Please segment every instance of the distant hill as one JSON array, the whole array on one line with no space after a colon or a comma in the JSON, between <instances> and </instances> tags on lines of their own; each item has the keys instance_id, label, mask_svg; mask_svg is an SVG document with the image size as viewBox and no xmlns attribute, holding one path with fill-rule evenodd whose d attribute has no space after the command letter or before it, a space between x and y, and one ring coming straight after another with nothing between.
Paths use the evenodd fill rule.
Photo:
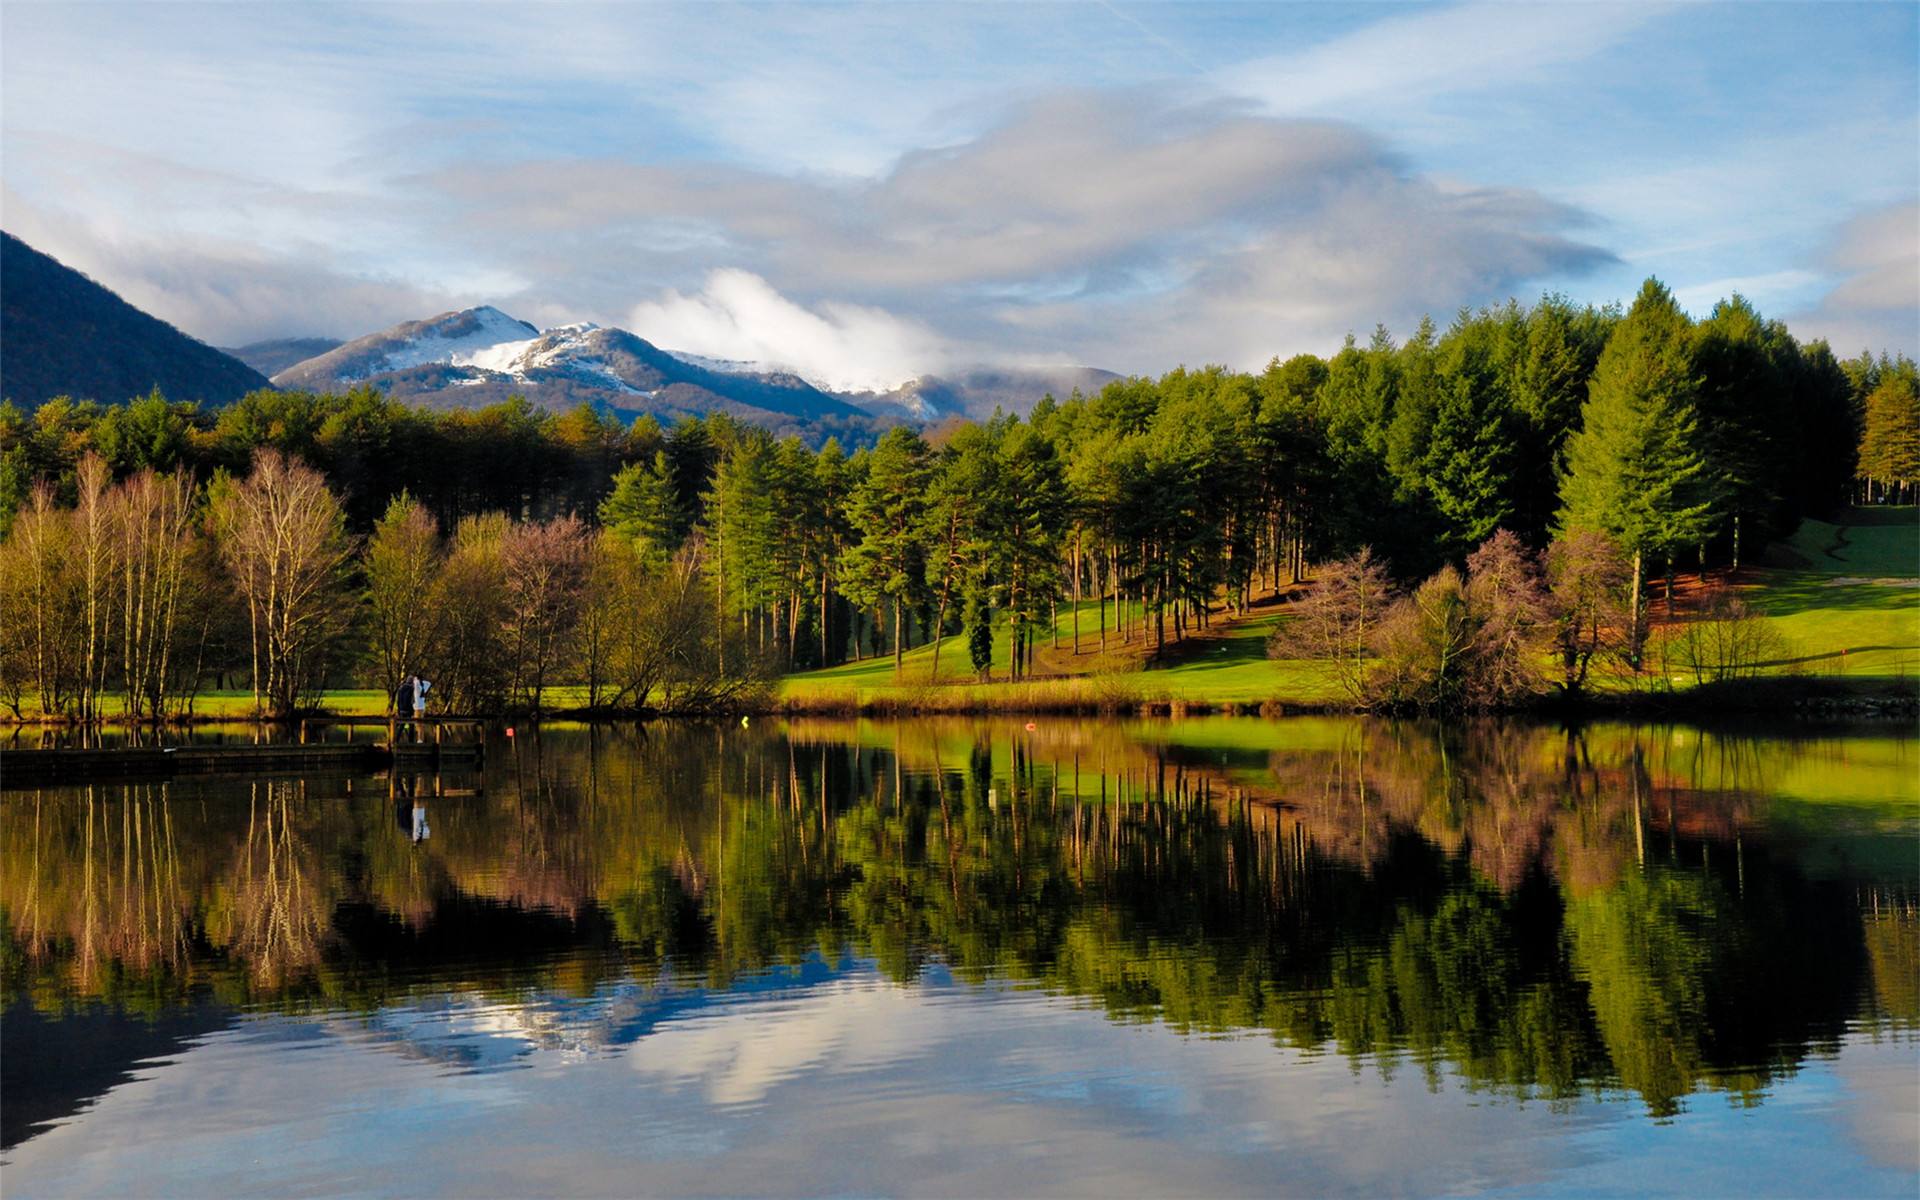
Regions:
<instances>
[{"instance_id":1,"label":"distant hill","mask_svg":"<svg viewBox=\"0 0 1920 1200\"><path fill-rule=\"evenodd\" d=\"M211 405L225 404L250 391L270 387L267 377L244 363L135 308L104 287L10 235L0 231L0 396L31 408L56 395L118 403L159 388L170 398L198 400Z\"/></svg>"},{"instance_id":2,"label":"distant hill","mask_svg":"<svg viewBox=\"0 0 1920 1200\"><path fill-rule=\"evenodd\" d=\"M262 341L235 348L222 348L224 352L264 375L270 377L301 362L329 352L342 344L338 338L287 338Z\"/></svg>"},{"instance_id":3,"label":"distant hill","mask_svg":"<svg viewBox=\"0 0 1920 1200\"><path fill-rule=\"evenodd\" d=\"M559 410L584 402L627 417L649 414L664 418L719 411L775 427L795 421L869 419L866 411L789 373L722 370L666 352L630 332L583 323L541 331L488 305L401 324L348 342L275 373L274 384L289 389L330 390L370 383L397 399L438 408L474 408L518 393L544 408Z\"/></svg>"},{"instance_id":4,"label":"distant hill","mask_svg":"<svg viewBox=\"0 0 1920 1200\"><path fill-rule=\"evenodd\" d=\"M885 393L864 393L849 398L875 414L897 414L909 420L924 422L957 415L981 420L991 416L996 409L1024 415L1045 395L1050 394L1058 401L1064 401L1076 390L1090 396L1121 376L1099 368L1066 366L1037 368L978 366L944 374L919 377Z\"/></svg>"}]
</instances>

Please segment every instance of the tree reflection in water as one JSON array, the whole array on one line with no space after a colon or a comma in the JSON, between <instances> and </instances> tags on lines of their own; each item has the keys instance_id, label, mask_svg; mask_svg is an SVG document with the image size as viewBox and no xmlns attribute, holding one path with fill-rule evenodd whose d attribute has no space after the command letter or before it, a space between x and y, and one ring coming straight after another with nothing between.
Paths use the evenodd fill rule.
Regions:
<instances>
[{"instance_id":1,"label":"tree reflection in water","mask_svg":"<svg viewBox=\"0 0 1920 1200\"><path fill-rule=\"evenodd\" d=\"M1160 1020L1181 1031L1267 1031L1277 1042L1550 1102L1625 1087L1663 1117L1703 1087L1748 1103L1856 1025L1906 1036L1920 1026L1913 798L1910 742L1883 738L1768 740L1679 731L1480 724L1457 728L1334 721L1064 724L1035 731L988 721L563 728L499 747L484 779L213 781L8 793L0 849L6 991L52 1013L87 1000L158 1013L207 991L236 1006L367 1011L458 990L510 1001L541 995L589 996L617 979L724 988L767 968L855 954L902 983L940 962L962 980L1031 986L1097 1003L1118 1020ZM1890 803L1821 807L1774 785L1780 779L1832 779ZM432 796L433 836L417 843L394 814Z\"/></svg>"}]
</instances>

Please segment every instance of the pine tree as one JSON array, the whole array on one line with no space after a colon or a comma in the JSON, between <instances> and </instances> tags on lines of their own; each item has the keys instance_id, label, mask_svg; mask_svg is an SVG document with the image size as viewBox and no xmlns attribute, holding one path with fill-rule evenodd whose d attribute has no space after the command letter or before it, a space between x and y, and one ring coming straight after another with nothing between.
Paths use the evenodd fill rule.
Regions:
<instances>
[{"instance_id":1,"label":"pine tree","mask_svg":"<svg viewBox=\"0 0 1920 1200\"><path fill-rule=\"evenodd\" d=\"M672 475L672 465L665 451L657 451L650 463L631 463L614 474L612 491L599 507L599 517L603 524L631 543L649 560L664 562L679 547L684 521Z\"/></svg>"},{"instance_id":2,"label":"pine tree","mask_svg":"<svg viewBox=\"0 0 1920 1200\"><path fill-rule=\"evenodd\" d=\"M1730 523L1734 567L1738 568L1743 535L1769 536L1790 531L1800 515L1786 501L1784 485L1790 473L1792 377L1798 365L1798 348L1782 325L1766 322L1745 298L1737 294L1717 304L1709 318L1695 327L1694 366L1702 383L1697 402L1703 444L1721 515Z\"/></svg>"},{"instance_id":3,"label":"pine tree","mask_svg":"<svg viewBox=\"0 0 1920 1200\"><path fill-rule=\"evenodd\" d=\"M1512 517L1517 486L1515 458L1516 426L1506 379L1498 364L1496 340L1500 330L1491 320L1462 317L1440 348L1434 410L1422 465L1424 485L1456 550L1463 551L1484 541Z\"/></svg>"},{"instance_id":4,"label":"pine tree","mask_svg":"<svg viewBox=\"0 0 1920 1200\"><path fill-rule=\"evenodd\" d=\"M1861 477L1881 486L1895 500L1901 499L1900 493L1920 480L1920 390L1912 364L1904 360L1881 373L1881 381L1866 398L1858 467Z\"/></svg>"},{"instance_id":5,"label":"pine tree","mask_svg":"<svg viewBox=\"0 0 1920 1200\"><path fill-rule=\"evenodd\" d=\"M881 438L868 457L867 476L849 498L849 514L861 540L845 557L848 597L876 604L890 600L893 611L895 673L899 673L904 646L905 609L919 602L925 587L920 545L930 468L930 449L917 432L898 426Z\"/></svg>"},{"instance_id":6,"label":"pine tree","mask_svg":"<svg viewBox=\"0 0 1920 1200\"><path fill-rule=\"evenodd\" d=\"M1695 404L1700 387L1692 366L1690 323L1664 286L1651 277L1643 286L1629 314L1614 331L1601 355L1582 413L1582 428L1568 439L1561 489L1560 526L1567 530L1593 529L1610 534L1632 557L1629 658L1637 667L1643 639L1641 601L1645 557L1672 554L1705 538L1713 509L1706 461L1700 445Z\"/></svg>"}]
</instances>

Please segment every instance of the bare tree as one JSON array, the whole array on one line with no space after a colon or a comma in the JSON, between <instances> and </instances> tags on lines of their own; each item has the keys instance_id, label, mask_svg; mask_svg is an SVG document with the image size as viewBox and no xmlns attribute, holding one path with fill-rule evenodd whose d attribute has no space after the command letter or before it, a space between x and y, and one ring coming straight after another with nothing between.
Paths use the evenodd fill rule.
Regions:
<instances>
[{"instance_id":1,"label":"bare tree","mask_svg":"<svg viewBox=\"0 0 1920 1200\"><path fill-rule=\"evenodd\" d=\"M579 620L589 565L589 543L585 524L572 515L550 521L518 523L509 527L501 546L505 572L506 630L514 693L537 711L541 710L545 686Z\"/></svg>"},{"instance_id":2,"label":"bare tree","mask_svg":"<svg viewBox=\"0 0 1920 1200\"><path fill-rule=\"evenodd\" d=\"M198 535L193 512L194 485L188 475L162 476L147 468L114 489L110 496L110 515L120 581L121 673L126 711L132 716L158 720L165 716L175 672L173 658L182 611L181 602L188 589Z\"/></svg>"},{"instance_id":3,"label":"bare tree","mask_svg":"<svg viewBox=\"0 0 1920 1200\"><path fill-rule=\"evenodd\" d=\"M348 601L344 589L344 569L351 554L340 506L319 473L274 449L258 450L248 478L221 491L213 511L223 562L248 611L255 706L280 716L295 711L321 687L330 654L344 627Z\"/></svg>"},{"instance_id":4,"label":"bare tree","mask_svg":"<svg viewBox=\"0 0 1920 1200\"><path fill-rule=\"evenodd\" d=\"M1555 539L1546 552L1546 574L1552 610L1553 641L1562 665L1562 686L1571 693L1584 689L1592 661L1600 651L1625 643L1621 636L1630 617L1626 600L1632 567L1616 543L1602 531L1574 529Z\"/></svg>"},{"instance_id":5,"label":"bare tree","mask_svg":"<svg viewBox=\"0 0 1920 1200\"><path fill-rule=\"evenodd\" d=\"M1536 561L1511 531L1500 528L1467 559L1467 603L1473 626L1473 640L1465 701L1471 708L1501 708L1538 695L1546 690L1543 668L1551 611Z\"/></svg>"},{"instance_id":6,"label":"bare tree","mask_svg":"<svg viewBox=\"0 0 1920 1200\"><path fill-rule=\"evenodd\" d=\"M1325 660L1342 691L1356 704L1366 699L1368 666L1378 625L1393 601L1394 590L1384 568L1368 548L1351 556L1322 565L1306 597L1292 607L1289 617L1276 630L1268 646L1269 657Z\"/></svg>"}]
</instances>

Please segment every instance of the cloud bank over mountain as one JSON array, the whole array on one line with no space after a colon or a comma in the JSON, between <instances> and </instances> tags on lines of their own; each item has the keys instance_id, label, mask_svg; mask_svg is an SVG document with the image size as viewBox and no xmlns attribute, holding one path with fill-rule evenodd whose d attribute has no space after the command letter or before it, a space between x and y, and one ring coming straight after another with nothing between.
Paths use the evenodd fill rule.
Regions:
<instances>
[{"instance_id":1,"label":"cloud bank over mountain","mask_svg":"<svg viewBox=\"0 0 1920 1200\"><path fill-rule=\"evenodd\" d=\"M1333 350L1343 335L1551 289L1602 302L1629 296L1641 275L1658 272L1684 297L1754 280L1771 315L1814 314L1808 329L1912 351L1917 302L1897 220L1920 180L1914 22L1880 9L1837 23L1810 9L1585 5L1575 14L1469 4L1410 10L1206 6L755 9L724 19L711 6L545 7L528 14L428 6L276 10L257 21L209 23L169 6L11 6L1 12L8 227L184 329L221 344L320 334L348 338L426 313L494 303L544 326L591 320L708 356L778 363L848 386L882 387L958 363L1076 362L1140 372L1211 360L1250 368L1279 353Z\"/></svg>"}]
</instances>

